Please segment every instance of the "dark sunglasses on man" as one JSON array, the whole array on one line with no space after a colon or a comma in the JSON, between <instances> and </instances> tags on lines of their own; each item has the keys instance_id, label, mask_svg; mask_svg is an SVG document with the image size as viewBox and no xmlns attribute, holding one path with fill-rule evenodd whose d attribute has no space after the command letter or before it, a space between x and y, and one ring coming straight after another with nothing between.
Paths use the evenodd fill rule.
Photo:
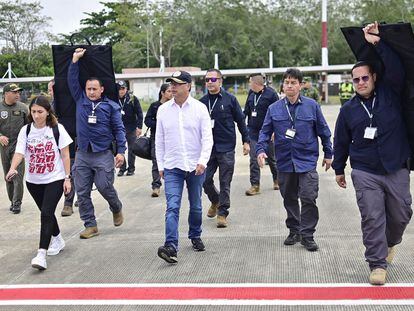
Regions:
<instances>
[{"instance_id":1,"label":"dark sunglasses on man","mask_svg":"<svg viewBox=\"0 0 414 311\"><path fill-rule=\"evenodd\" d=\"M361 79L363 82L367 82L369 81L369 77L370 76L366 75L365 76L354 78L352 80L354 84L358 84L360 81Z\"/></svg>"},{"instance_id":2,"label":"dark sunglasses on man","mask_svg":"<svg viewBox=\"0 0 414 311\"><path fill-rule=\"evenodd\" d=\"M213 82L213 83L218 81L220 78L213 77L211 78L205 78L205 82L209 83L207 82Z\"/></svg>"}]
</instances>

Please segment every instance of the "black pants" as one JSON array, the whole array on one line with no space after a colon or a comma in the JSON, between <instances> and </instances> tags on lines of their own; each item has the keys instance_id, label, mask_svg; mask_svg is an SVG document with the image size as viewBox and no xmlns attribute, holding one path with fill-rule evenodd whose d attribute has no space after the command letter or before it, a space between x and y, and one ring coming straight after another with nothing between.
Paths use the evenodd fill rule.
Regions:
<instances>
[{"instance_id":1,"label":"black pants","mask_svg":"<svg viewBox=\"0 0 414 311\"><path fill-rule=\"evenodd\" d=\"M120 171L124 172L127 171L131 173L135 172L135 160L136 156L132 153L132 148L131 148L135 142L137 138L136 131L134 130L130 132L126 132L126 138L128 146L128 153L127 151L128 156L127 157L128 167L127 169L127 164L125 160L124 162L120 168Z\"/></svg>"},{"instance_id":2,"label":"black pants","mask_svg":"<svg viewBox=\"0 0 414 311\"><path fill-rule=\"evenodd\" d=\"M47 184L35 184L26 182L27 189L33 198L36 204L41 212L41 222L40 239L39 248L48 249L52 235L57 236L60 232L56 217L55 216L55 211L58 203L63 193L63 184L64 180L60 180Z\"/></svg>"},{"instance_id":3,"label":"black pants","mask_svg":"<svg viewBox=\"0 0 414 311\"><path fill-rule=\"evenodd\" d=\"M229 213L228 210L230 207L230 187L234 171L235 159L235 150L232 151L219 153L219 152L212 151L211 156L207 164L206 173L206 178L204 184L203 183L204 190L208 197L211 203L215 204L219 203L219 208L218 215L227 217ZM218 167L219 171L219 179L220 191L215 187L213 177Z\"/></svg>"},{"instance_id":4,"label":"black pants","mask_svg":"<svg viewBox=\"0 0 414 311\"><path fill-rule=\"evenodd\" d=\"M159 172L157 164L155 148L155 136L151 136L151 148L152 168L152 189L159 188L160 188L162 184L160 174L159 176Z\"/></svg>"},{"instance_id":5,"label":"black pants","mask_svg":"<svg viewBox=\"0 0 414 311\"><path fill-rule=\"evenodd\" d=\"M283 198L284 206L287 213L286 225L290 231L290 233L300 233L303 237L308 238L313 237L319 218L318 207L317 209L316 200L318 196L319 184L319 178L316 170L305 173L301 173L279 172L278 179L279 177L280 192ZM299 206L299 198L301 202L301 206Z\"/></svg>"}]
</instances>

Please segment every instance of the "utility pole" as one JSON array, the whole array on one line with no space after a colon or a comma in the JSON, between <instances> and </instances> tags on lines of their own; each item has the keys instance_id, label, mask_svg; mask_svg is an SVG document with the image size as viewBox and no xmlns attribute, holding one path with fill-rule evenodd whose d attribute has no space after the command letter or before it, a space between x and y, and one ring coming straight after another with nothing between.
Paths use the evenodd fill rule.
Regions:
<instances>
[{"instance_id":1,"label":"utility pole","mask_svg":"<svg viewBox=\"0 0 414 311\"><path fill-rule=\"evenodd\" d=\"M159 31L160 41L160 72L164 72L165 68L165 60L163 54L162 41L163 27L160 27L160 33Z\"/></svg>"},{"instance_id":2,"label":"utility pole","mask_svg":"<svg viewBox=\"0 0 414 311\"><path fill-rule=\"evenodd\" d=\"M322 0L322 34L321 43L322 49L321 54L322 52L322 67L327 68L329 64L328 61L328 44L327 23L327 0ZM328 103L328 89L327 72L325 71L323 72L322 73L322 91L325 103Z\"/></svg>"}]
</instances>

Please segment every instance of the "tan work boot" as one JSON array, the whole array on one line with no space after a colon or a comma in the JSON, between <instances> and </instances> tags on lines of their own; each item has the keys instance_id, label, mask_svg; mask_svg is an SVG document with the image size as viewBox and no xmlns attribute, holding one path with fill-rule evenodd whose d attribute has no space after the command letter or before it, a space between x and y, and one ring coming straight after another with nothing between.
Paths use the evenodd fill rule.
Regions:
<instances>
[{"instance_id":1,"label":"tan work boot","mask_svg":"<svg viewBox=\"0 0 414 311\"><path fill-rule=\"evenodd\" d=\"M124 219L123 218L122 210L116 213L113 213L113 220L114 226L118 226L122 225Z\"/></svg>"},{"instance_id":2,"label":"tan work boot","mask_svg":"<svg viewBox=\"0 0 414 311\"><path fill-rule=\"evenodd\" d=\"M226 228L228 225L226 218L226 216L218 215L217 218L217 228Z\"/></svg>"},{"instance_id":3,"label":"tan work boot","mask_svg":"<svg viewBox=\"0 0 414 311\"><path fill-rule=\"evenodd\" d=\"M61 212L61 216L63 217L70 216L73 214L73 210L72 206L69 206L65 205Z\"/></svg>"},{"instance_id":4,"label":"tan work boot","mask_svg":"<svg viewBox=\"0 0 414 311\"><path fill-rule=\"evenodd\" d=\"M159 197L160 193L160 188L154 188L152 192L151 197Z\"/></svg>"},{"instance_id":5,"label":"tan work boot","mask_svg":"<svg viewBox=\"0 0 414 311\"><path fill-rule=\"evenodd\" d=\"M279 190L280 188L278 182L278 180L275 180L273 184L273 189L275 190Z\"/></svg>"},{"instance_id":6,"label":"tan work boot","mask_svg":"<svg viewBox=\"0 0 414 311\"><path fill-rule=\"evenodd\" d=\"M216 216L217 215L217 211L219 207L219 203L212 203L208 211L207 216L207 217L212 218Z\"/></svg>"},{"instance_id":7,"label":"tan work boot","mask_svg":"<svg viewBox=\"0 0 414 311\"><path fill-rule=\"evenodd\" d=\"M375 285L383 285L385 284L386 276L386 270L382 268L375 268L377 269L373 269L370 274L369 279L370 284Z\"/></svg>"},{"instance_id":8,"label":"tan work boot","mask_svg":"<svg viewBox=\"0 0 414 311\"><path fill-rule=\"evenodd\" d=\"M245 194L248 196L252 196L255 195L260 194L260 186L258 185L253 185L247 190L246 190Z\"/></svg>"},{"instance_id":9,"label":"tan work boot","mask_svg":"<svg viewBox=\"0 0 414 311\"><path fill-rule=\"evenodd\" d=\"M391 247L388 247L388 256L386 258L386 262L389 264L391 264L395 256L395 246Z\"/></svg>"},{"instance_id":10,"label":"tan work boot","mask_svg":"<svg viewBox=\"0 0 414 311\"><path fill-rule=\"evenodd\" d=\"M93 237L99 235L98 228L99 227L96 226L92 227L86 227L80 234L80 238L83 239L88 239Z\"/></svg>"}]
</instances>

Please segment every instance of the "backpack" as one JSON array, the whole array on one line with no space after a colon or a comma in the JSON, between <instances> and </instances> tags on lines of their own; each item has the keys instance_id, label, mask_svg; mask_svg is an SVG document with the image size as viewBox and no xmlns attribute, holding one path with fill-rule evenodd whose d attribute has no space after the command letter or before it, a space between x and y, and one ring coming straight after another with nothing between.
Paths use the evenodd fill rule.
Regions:
<instances>
[{"instance_id":1,"label":"backpack","mask_svg":"<svg viewBox=\"0 0 414 311\"><path fill-rule=\"evenodd\" d=\"M59 145L59 139L60 135L59 130L57 125L53 127L52 128L53 133L56 143L56 144L58 147L59 152L60 152ZM31 130L31 123L29 123L28 125L27 123L26 134L26 138L27 138Z\"/></svg>"}]
</instances>

